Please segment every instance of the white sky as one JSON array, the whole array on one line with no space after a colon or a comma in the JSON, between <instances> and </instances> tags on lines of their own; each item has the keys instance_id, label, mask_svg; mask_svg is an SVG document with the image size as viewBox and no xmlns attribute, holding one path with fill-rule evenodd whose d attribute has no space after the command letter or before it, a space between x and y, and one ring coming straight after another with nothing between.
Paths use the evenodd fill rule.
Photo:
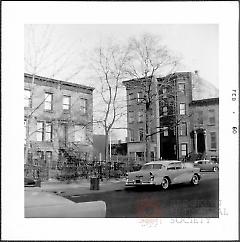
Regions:
<instances>
[{"instance_id":1,"label":"white sky","mask_svg":"<svg viewBox=\"0 0 240 242\"><path fill-rule=\"evenodd\" d=\"M126 42L130 36L137 36L146 33L151 33L155 35L161 36L163 43L167 45L173 52L182 57L182 65L180 70L187 71L191 71L198 70L201 76L208 81L218 87L218 24L202 24L168 25L147 25L143 24L133 25L129 24L121 25L112 24L104 25L80 25L76 24L74 25L52 25L53 32L55 36L53 41L57 43L60 41L68 46L73 44L73 48L80 52L82 56L81 58L74 61L78 64L86 65L85 56L87 52L95 47L102 41L104 41L110 38ZM77 82L84 83L88 77L85 69L78 75Z\"/></svg>"}]
</instances>

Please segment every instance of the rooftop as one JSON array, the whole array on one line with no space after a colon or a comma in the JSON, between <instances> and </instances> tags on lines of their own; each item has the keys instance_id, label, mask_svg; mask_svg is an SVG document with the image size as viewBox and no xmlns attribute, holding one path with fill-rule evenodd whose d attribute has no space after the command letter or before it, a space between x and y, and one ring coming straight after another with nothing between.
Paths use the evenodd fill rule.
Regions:
<instances>
[{"instance_id":1,"label":"rooftop","mask_svg":"<svg viewBox=\"0 0 240 242\"><path fill-rule=\"evenodd\" d=\"M87 86L80 84L64 81L59 80L46 77L42 77L42 76L35 75L35 78L39 80L50 82L56 84L58 84L67 86L71 86L73 87L86 89L92 91L96 88L94 88L89 86ZM32 78L33 76L32 74L24 73L24 77L27 77Z\"/></svg>"},{"instance_id":2,"label":"rooftop","mask_svg":"<svg viewBox=\"0 0 240 242\"><path fill-rule=\"evenodd\" d=\"M207 99L201 99L192 101L189 105L192 106L199 106L212 105L219 104L219 98L209 98Z\"/></svg>"}]
</instances>

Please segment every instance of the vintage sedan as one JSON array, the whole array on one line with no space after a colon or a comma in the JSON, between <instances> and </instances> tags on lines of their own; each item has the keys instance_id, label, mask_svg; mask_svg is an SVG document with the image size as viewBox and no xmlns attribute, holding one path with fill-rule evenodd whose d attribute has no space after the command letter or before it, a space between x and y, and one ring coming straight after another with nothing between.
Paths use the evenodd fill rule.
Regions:
<instances>
[{"instance_id":1,"label":"vintage sedan","mask_svg":"<svg viewBox=\"0 0 240 242\"><path fill-rule=\"evenodd\" d=\"M164 190L168 189L169 185L173 184L184 183L190 183L194 185L198 185L201 177L200 174L200 169L193 166L193 164L185 163L175 160L163 160L159 161L155 161L147 163L143 165L140 171L132 172L128 172L125 186L155 185L161 186Z\"/></svg>"},{"instance_id":2,"label":"vintage sedan","mask_svg":"<svg viewBox=\"0 0 240 242\"><path fill-rule=\"evenodd\" d=\"M206 160L198 160L194 162L194 166L200 168L200 171L218 171L219 167L218 164L213 162L214 161Z\"/></svg>"}]
</instances>

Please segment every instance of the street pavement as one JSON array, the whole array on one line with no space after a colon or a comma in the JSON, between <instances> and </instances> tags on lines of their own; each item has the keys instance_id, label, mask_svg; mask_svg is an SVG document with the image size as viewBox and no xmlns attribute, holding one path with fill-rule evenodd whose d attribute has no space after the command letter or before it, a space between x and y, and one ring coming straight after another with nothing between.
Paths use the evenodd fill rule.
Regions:
<instances>
[{"instance_id":1,"label":"street pavement","mask_svg":"<svg viewBox=\"0 0 240 242\"><path fill-rule=\"evenodd\" d=\"M82 202L102 200L106 203L107 208L106 213L107 211L106 217L111 218L161 218L178 218L182 217L191 218L217 218L219 215L219 192L218 173L208 172L204 172L202 175L202 179L197 187L187 184L172 185L167 191L165 191L156 187L141 187L124 189L124 183L122 189L100 193L82 194L66 197L75 202Z\"/></svg>"}]
</instances>

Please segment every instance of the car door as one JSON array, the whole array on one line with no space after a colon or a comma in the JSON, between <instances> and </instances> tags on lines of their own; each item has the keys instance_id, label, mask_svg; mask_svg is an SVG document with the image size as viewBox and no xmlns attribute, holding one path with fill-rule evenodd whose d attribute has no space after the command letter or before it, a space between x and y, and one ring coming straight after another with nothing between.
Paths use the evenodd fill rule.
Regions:
<instances>
[{"instance_id":1,"label":"car door","mask_svg":"<svg viewBox=\"0 0 240 242\"><path fill-rule=\"evenodd\" d=\"M189 170L186 169L185 166L184 167L182 163L178 163L180 164L176 164L175 167L175 174L174 183L180 183L187 182L185 181L189 179L187 177L189 176L190 178L191 174L189 174Z\"/></svg>"},{"instance_id":2,"label":"car door","mask_svg":"<svg viewBox=\"0 0 240 242\"><path fill-rule=\"evenodd\" d=\"M179 164L174 163L170 163L167 168L167 175L170 177L172 185L173 184L179 183L181 182L181 178L182 170L179 165Z\"/></svg>"},{"instance_id":3,"label":"car door","mask_svg":"<svg viewBox=\"0 0 240 242\"><path fill-rule=\"evenodd\" d=\"M212 162L208 161L206 161L206 170L212 170L213 169L213 165Z\"/></svg>"}]
</instances>

